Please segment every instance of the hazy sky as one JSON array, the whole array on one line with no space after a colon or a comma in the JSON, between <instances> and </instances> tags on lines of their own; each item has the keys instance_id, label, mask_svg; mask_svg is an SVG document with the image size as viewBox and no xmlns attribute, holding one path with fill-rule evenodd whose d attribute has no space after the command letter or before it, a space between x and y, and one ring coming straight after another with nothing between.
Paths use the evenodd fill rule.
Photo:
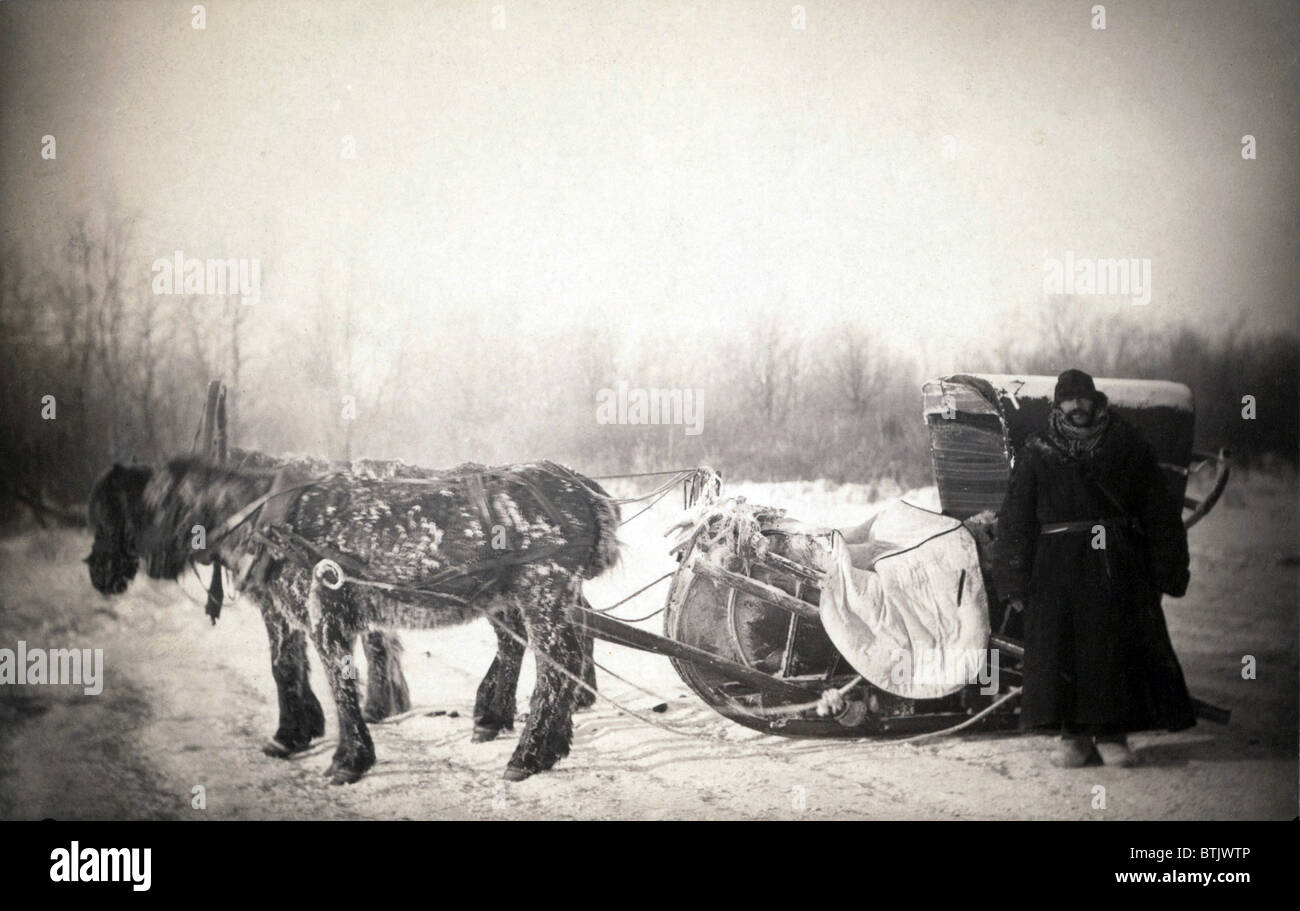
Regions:
<instances>
[{"instance_id":1,"label":"hazy sky","mask_svg":"<svg viewBox=\"0 0 1300 911\"><path fill-rule=\"evenodd\" d=\"M207 2L205 30L191 28L191 2L0 2L5 81L0 181L6 231L48 240L76 208L112 201L141 215L142 267L180 247L191 255L260 257L268 269L258 316L288 323L310 314L320 288L351 263L356 293L379 321L414 303L431 325L481 310L507 330L543 323L616 319L621 327L683 317L727 329L750 308L781 305L815 322L857 313L902 341L970 339L996 308L1041 299L1045 256L1151 258L1153 291L1145 319L1213 327L1243 311L1251 328L1294 326L1300 297L1297 150L1297 5L1288 3L1107 2L1105 31L1090 28L1090 2L806 2L806 29L793 28L791 2L551 2ZM58 161L40 159L42 135L57 136ZM1241 137L1256 136L1258 160L1241 159ZM355 137L356 160L342 158L344 135ZM493 29L494 6L504 7L505 29Z\"/></svg>"}]
</instances>

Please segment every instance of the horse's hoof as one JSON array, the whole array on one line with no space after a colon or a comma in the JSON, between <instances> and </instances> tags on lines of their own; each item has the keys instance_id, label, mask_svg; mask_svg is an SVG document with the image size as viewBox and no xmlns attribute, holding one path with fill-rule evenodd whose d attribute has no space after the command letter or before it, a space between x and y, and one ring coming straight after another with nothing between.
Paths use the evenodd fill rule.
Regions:
<instances>
[{"instance_id":1,"label":"horse's hoof","mask_svg":"<svg viewBox=\"0 0 1300 911\"><path fill-rule=\"evenodd\" d=\"M363 776L364 771L332 763L330 767L324 773L332 785L344 785L354 783L359 780Z\"/></svg>"},{"instance_id":2,"label":"horse's hoof","mask_svg":"<svg viewBox=\"0 0 1300 911\"><path fill-rule=\"evenodd\" d=\"M479 725L475 725L473 731L472 742L476 743L487 742L494 740L499 736L502 728Z\"/></svg>"},{"instance_id":3,"label":"horse's hoof","mask_svg":"<svg viewBox=\"0 0 1300 911\"><path fill-rule=\"evenodd\" d=\"M521 766L517 766L512 763L508 765L502 776L504 780L515 782L524 780L535 773Z\"/></svg>"}]
</instances>

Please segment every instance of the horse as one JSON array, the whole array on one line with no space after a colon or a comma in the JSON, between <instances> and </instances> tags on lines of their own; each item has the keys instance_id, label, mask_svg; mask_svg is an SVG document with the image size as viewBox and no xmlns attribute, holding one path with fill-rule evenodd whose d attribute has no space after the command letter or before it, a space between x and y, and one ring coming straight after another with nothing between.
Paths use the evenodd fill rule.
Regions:
<instances>
[{"instance_id":1,"label":"horse","mask_svg":"<svg viewBox=\"0 0 1300 911\"><path fill-rule=\"evenodd\" d=\"M261 747L265 755L285 759L307 748L313 738L325 734L324 712L309 683L310 670L304 633L287 622L288 612L276 602L271 592L258 588L247 593L262 615L267 631L280 712L277 731ZM397 635L383 630L368 631L362 640L368 671L363 719L372 724L410 709L409 689L400 665L401 642ZM310 476L336 470L348 470L377 477L396 476L405 470L403 463L365 460L354 467L307 456L277 457L253 450L230 449L230 459L236 466L259 470L282 471L295 475ZM214 558L208 603L208 613L216 623L223 597L220 559Z\"/></svg>"},{"instance_id":2,"label":"horse","mask_svg":"<svg viewBox=\"0 0 1300 911\"><path fill-rule=\"evenodd\" d=\"M256 589L248 593L263 615L271 645L272 669L280 704L280 722L275 734L262 745L264 754L286 759L309 746L311 740L324 734L324 714L310 686L305 634L285 620L292 612L275 603L273 593ZM496 654L477 691L473 713L473 742L486 742L513 728L516 715L515 699L527 635L521 612L510 607L493 626L498 645ZM359 459L345 464L308 456L278 457L254 450L230 449L230 462L240 468L282 472L286 478L302 479L342 470L364 478L429 479L487 469L476 463L464 463L449 471L430 469L397 460ZM373 630L362 639L368 670L363 719L371 724L410 709L409 690L400 666L401 642L397 635L384 630ZM584 687L577 692L575 709L593 706L597 688L591 636L582 635ZM583 479L599 496L608 496L596 481ZM583 595L580 606L591 609ZM219 585L220 575L214 575L213 582Z\"/></svg>"},{"instance_id":3,"label":"horse","mask_svg":"<svg viewBox=\"0 0 1300 911\"><path fill-rule=\"evenodd\" d=\"M288 622L293 613L277 602L274 592L259 587L243 593L258 607L268 633L273 678L277 687L279 718L277 730L263 744L262 753L275 758L287 758L309 747L311 741L325 733L325 713L310 685L305 633ZM105 595L123 592L138 568L136 542L145 522L143 503L144 490L154 471L150 465L115 466L95 483L89 501L89 524L96 534L91 555L84 560L89 564L92 584ZM371 724L410 709L409 690L400 664L401 642L395 634L375 629L362 638L368 672L363 718ZM253 451L232 450L232 458L243 467L321 474L339 465L310 457L280 458ZM215 623L222 601L220 560L195 553L197 562L210 562L214 567L207 611Z\"/></svg>"},{"instance_id":4,"label":"horse","mask_svg":"<svg viewBox=\"0 0 1300 911\"><path fill-rule=\"evenodd\" d=\"M441 473L423 478L370 478L341 472L285 488L285 473L224 467L191 458L174 460L157 472L146 466L114 466L94 487L89 513L96 536L89 562L94 587L109 595L124 592L142 559L151 577L177 579L193 555L195 528L208 530L207 551L227 565L242 567L246 591L260 597L271 638L292 646L273 657L281 699L281 727L275 738L287 747L310 741L317 727L305 683L305 647L296 654L294 632L310 634L324 666L338 710L340 741L326 776L336 785L356 781L375 763L374 749L359 704L349 660L357 633L371 629L436 628L489 616L510 653L522 653L523 637L509 636L508 613L515 610L540 661L528 721L503 776L513 782L550 768L570 751L574 684L583 669L582 646L570 609L581 600L581 583L610 569L618 559L618 506L591 480L551 462ZM476 715L504 726L512 720L517 666L500 655L480 688ZM276 548L267 535L279 529L289 536Z\"/></svg>"}]
</instances>

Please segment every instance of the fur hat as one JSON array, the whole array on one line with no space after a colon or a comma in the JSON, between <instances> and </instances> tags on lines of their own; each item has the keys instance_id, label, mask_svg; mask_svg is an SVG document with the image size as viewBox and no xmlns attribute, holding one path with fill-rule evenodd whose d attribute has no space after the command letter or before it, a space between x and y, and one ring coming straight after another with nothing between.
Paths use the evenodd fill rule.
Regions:
<instances>
[{"instance_id":1,"label":"fur hat","mask_svg":"<svg viewBox=\"0 0 1300 911\"><path fill-rule=\"evenodd\" d=\"M1080 370L1074 369L1068 369L1059 375L1054 389L1053 404L1058 406L1061 402L1079 398L1088 398L1096 402L1098 395L1092 376Z\"/></svg>"}]
</instances>

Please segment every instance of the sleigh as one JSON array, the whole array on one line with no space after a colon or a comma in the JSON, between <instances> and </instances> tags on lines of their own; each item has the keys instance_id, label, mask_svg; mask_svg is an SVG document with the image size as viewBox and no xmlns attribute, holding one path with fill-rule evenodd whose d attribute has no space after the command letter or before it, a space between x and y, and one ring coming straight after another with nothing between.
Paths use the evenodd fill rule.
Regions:
<instances>
[{"instance_id":1,"label":"sleigh","mask_svg":"<svg viewBox=\"0 0 1300 911\"><path fill-rule=\"evenodd\" d=\"M1017 725L1021 661L1020 618L1001 607L988 571L991 529L1009 480L1013 454L1028 434L1046 424L1055 378L1043 376L957 375L932 380L923 387L923 407L941 510L916 517L920 546L880 533L880 515L853 530L826 529L785 516L784 511L729 501L700 503L701 484L687 497L697 519L675 549L679 564L668 592L663 636L657 636L592 611L581 611L585 628L597 638L668 656L684 682L704 701L728 719L759 731L790 736L868 736L922 734L952 728L1005 729ZM1190 527L1211 511L1230 476L1227 453L1207 454L1192 450L1194 410L1190 389L1174 382L1097 379L1115 411L1137 426L1152 444L1172 490L1185 504L1184 524ZM908 601L908 578L949 585L955 592L921 608L896 643L932 634L945 655L963 642L978 660L957 668L958 675L919 681L905 666L905 648L871 651L846 628L853 615L829 591L888 586L886 561L910 559L915 563L892 582L894 601ZM928 564L914 555L943 536L967 541L966 547L935 551ZM1188 478L1212 470L1208 493L1201 500L1188 496ZM1199 717L1226 724L1228 712L1193 699ZM869 605L869 611L892 611L887 592ZM938 641L960 614L960 637Z\"/></svg>"},{"instance_id":2,"label":"sleigh","mask_svg":"<svg viewBox=\"0 0 1300 911\"><path fill-rule=\"evenodd\" d=\"M720 478L707 468L677 473L660 490L684 482L687 518L672 549L678 563L667 594L662 636L583 606L573 608L575 621L590 637L667 657L688 687L721 715L748 728L788 736L846 737L920 735L959 729L1005 730L1017 725L1023 651L1018 617L1001 606L989 571L992 527L1010 479L1013 454L1029 434L1045 425L1051 404L1053 377L960 374L936 379L923 386L923 408L940 510L899 502L888 504L855 528L833 529L802 522L776 509L723 498ZM1211 511L1230 477L1227 451L1209 454L1193 450L1194 404L1188 387L1171 382L1101 378L1095 382L1117 412L1139 428L1153 447L1172 491L1183 503L1188 528ZM210 388L202 451L225 457L224 416L216 383ZM1228 712L1193 699L1198 717L1226 724ZM1190 497L1188 481L1209 471L1204 498ZM916 642L929 643L943 661L924 661ZM214 575L208 603L220 603L219 574ZM339 586L346 568L333 565Z\"/></svg>"}]
</instances>

